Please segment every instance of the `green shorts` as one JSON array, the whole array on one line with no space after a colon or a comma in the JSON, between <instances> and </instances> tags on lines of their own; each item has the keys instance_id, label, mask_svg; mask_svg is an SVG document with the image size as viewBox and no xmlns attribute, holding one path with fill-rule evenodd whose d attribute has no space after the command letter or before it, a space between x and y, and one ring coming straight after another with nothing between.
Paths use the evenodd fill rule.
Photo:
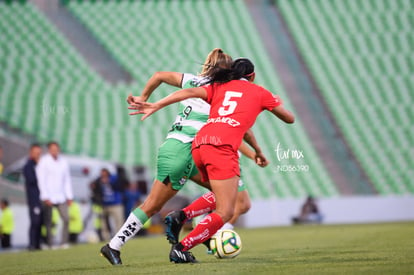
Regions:
<instances>
[{"instance_id":1,"label":"green shorts","mask_svg":"<svg viewBox=\"0 0 414 275\"><path fill-rule=\"evenodd\" d=\"M198 173L197 169L192 158L191 151L192 143L184 143L178 140L169 138L160 147L158 152L157 163L157 172L156 179L164 183L171 182L173 190L179 190L183 187L187 180Z\"/></svg>"}]
</instances>

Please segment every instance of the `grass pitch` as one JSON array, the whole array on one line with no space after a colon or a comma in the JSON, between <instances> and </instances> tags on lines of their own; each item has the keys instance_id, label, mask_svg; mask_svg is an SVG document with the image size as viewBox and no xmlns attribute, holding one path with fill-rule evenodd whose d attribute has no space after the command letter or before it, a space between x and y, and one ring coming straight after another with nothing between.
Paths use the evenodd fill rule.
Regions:
<instances>
[{"instance_id":1,"label":"grass pitch","mask_svg":"<svg viewBox=\"0 0 414 275\"><path fill-rule=\"evenodd\" d=\"M11 253L0 253L0 274L157 274L414 274L414 223L391 223L387 224L281 227L257 229L237 229L243 241L243 250L236 259L219 260L205 253L204 245L197 247L192 251L201 263L197 264L173 264L168 261L168 255L170 247L163 236L133 239L123 249L121 254L124 265L113 267L104 258L99 256L99 250L102 244L89 244L81 245L65 250Z\"/></svg>"}]
</instances>

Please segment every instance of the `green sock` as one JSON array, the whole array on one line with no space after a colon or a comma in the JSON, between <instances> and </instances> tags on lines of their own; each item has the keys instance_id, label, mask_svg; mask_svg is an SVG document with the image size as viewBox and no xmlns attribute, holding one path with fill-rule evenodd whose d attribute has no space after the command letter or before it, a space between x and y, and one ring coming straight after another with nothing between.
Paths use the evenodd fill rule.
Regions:
<instances>
[{"instance_id":1,"label":"green sock","mask_svg":"<svg viewBox=\"0 0 414 275\"><path fill-rule=\"evenodd\" d=\"M145 223L149 218L138 206L136 209L131 212L139 219L139 220L142 224L146 224Z\"/></svg>"}]
</instances>

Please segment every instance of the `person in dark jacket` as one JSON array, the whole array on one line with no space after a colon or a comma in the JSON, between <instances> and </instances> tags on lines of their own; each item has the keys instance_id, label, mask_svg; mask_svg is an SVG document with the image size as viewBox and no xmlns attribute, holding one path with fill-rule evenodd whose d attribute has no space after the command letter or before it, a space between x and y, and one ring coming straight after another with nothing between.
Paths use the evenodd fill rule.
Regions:
<instances>
[{"instance_id":1,"label":"person in dark jacket","mask_svg":"<svg viewBox=\"0 0 414 275\"><path fill-rule=\"evenodd\" d=\"M23 173L25 180L26 194L29 211L30 220L29 237L29 250L39 250L40 248L41 236L42 216L42 204L40 198L40 193L39 189L36 175L35 168L39 160L42 153L42 148L37 144L32 144L30 148L29 157L26 163L23 168Z\"/></svg>"},{"instance_id":2,"label":"person in dark jacket","mask_svg":"<svg viewBox=\"0 0 414 275\"><path fill-rule=\"evenodd\" d=\"M103 210L101 227L102 225L102 233L103 239L108 240L116 232L111 232L113 228L119 228L124 221L122 199L122 188L118 184L117 177L112 176L109 171L109 170L105 168L101 170L101 176L91 184L92 192L92 201L96 204L101 204Z\"/></svg>"},{"instance_id":3,"label":"person in dark jacket","mask_svg":"<svg viewBox=\"0 0 414 275\"><path fill-rule=\"evenodd\" d=\"M299 224L318 223L322 223L323 216L321 214L315 200L312 196L308 196L305 202L302 206L300 215L298 217L294 217L291 221L295 224Z\"/></svg>"}]
</instances>

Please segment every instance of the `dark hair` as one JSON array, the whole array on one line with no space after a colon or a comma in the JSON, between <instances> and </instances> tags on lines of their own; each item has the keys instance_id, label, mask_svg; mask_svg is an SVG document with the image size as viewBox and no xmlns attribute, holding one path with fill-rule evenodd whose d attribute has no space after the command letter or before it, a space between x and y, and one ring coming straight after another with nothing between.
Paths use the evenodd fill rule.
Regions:
<instances>
[{"instance_id":1,"label":"dark hair","mask_svg":"<svg viewBox=\"0 0 414 275\"><path fill-rule=\"evenodd\" d=\"M224 83L228 82L232 80L236 80L242 78L248 78L252 76L254 72L254 65L249 59L245 58L239 58L234 61L230 69L225 69L221 68L215 71L211 77L209 83Z\"/></svg>"},{"instance_id":2,"label":"dark hair","mask_svg":"<svg viewBox=\"0 0 414 275\"><path fill-rule=\"evenodd\" d=\"M58 142L55 141L51 141L47 143L47 148L49 148L53 145L55 145L60 148L60 144L59 146Z\"/></svg>"},{"instance_id":3,"label":"dark hair","mask_svg":"<svg viewBox=\"0 0 414 275\"><path fill-rule=\"evenodd\" d=\"M4 198L1 200L1 203L5 205L7 208L9 206L9 202L8 199Z\"/></svg>"},{"instance_id":4,"label":"dark hair","mask_svg":"<svg viewBox=\"0 0 414 275\"><path fill-rule=\"evenodd\" d=\"M111 175L110 171L106 168L102 168L101 171L102 172L108 173L107 174L108 176L112 176Z\"/></svg>"},{"instance_id":5,"label":"dark hair","mask_svg":"<svg viewBox=\"0 0 414 275\"><path fill-rule=\"evenodd\" d=\"M42 146L38 143L33 143L30 145L30 149L37 147L41 148L40 147Z\"/></svg>"}]
</instances>

